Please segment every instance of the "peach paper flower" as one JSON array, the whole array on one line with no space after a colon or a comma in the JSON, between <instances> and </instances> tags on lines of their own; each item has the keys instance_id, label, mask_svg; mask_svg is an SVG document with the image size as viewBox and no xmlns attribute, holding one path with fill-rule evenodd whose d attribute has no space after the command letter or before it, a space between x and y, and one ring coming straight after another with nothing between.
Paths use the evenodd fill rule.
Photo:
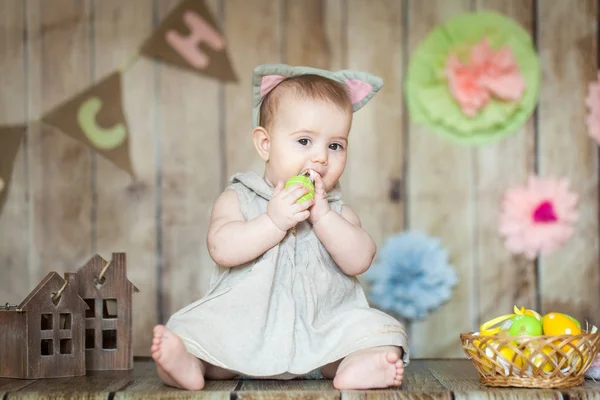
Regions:
<instances>
[{"instance_id":1,"label":"peach paper flower","mask_svg":"<svg viewBox=\"0 0 600 400\"><path fill-rule=\"evenodd\" d=\"M487 38L484 37L480 42L471 48L468 62L464 65L456 54L450 54L446 61L445 71L450 91L465 115L472 117L489 102L491 95L503 100L518 102L525 92L526 85L525 80L509 47L503 47L496 51L490 48Z\"/></svg>"},{"instance_id":2,"label":"peach paper flower","mask_svg":"<svg viewBox=\"0 0 600 400\"><path fill-rule=\"evenodd\" d=\"M589 85L588 94L586 98L586 104L589 110L586 121L589 136L599 144L600 144L600 73L598 73L598 81L591 82Z\"/></svg>"},{"instance_id":3,"label":"peach paper flower","mask_svg":"<svg viewBox=\"0 0 600 400\"><path fill-rule=\"evenodd\" d=\"M508 189L504 196L500 221L500 233L505 239L505 246L513 254L524 254L528 259L533 259L539 254L548 255L565 243L573 235L573 225L578 216L576 209L577 195L568 189L568 183L567 179L554 180L530 176L527 186L520 186Z\"/></svg>"}]
</instances>

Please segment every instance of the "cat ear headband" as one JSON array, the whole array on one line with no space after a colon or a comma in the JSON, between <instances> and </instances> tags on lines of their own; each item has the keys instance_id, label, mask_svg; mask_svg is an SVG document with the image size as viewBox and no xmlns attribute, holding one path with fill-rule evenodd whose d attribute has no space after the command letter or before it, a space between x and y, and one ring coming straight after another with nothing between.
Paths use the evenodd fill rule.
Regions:
<instances>
[{"instance_id":1,"label":"cat ear headband","mask_svg":"<svg viewBox=\"0 0 600 400\"><path fill-rule=\"evenodd\" d=\"M301 75L313 74L337 81L343 84L348 88L352 104L353 112L355 112L361 108L380 90L383 85L383 80L376 76L366 72L351 70L342 70L334 72L310 67L299 66L295 67L283 64L263 64L255 68L252 82L253 90L253 129L260 125L259 112L262 101L265 96L280 83L285 79Z\"/></svg>"}]
</instances>

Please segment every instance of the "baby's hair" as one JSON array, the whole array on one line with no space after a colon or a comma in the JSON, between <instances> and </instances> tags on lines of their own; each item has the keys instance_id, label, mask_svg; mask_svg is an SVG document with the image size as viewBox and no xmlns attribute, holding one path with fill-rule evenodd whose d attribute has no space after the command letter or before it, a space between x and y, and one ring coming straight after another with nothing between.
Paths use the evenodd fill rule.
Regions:
<instances>
[{"instance_id":1,"label":"baby's hair","mask_svg":"<svg viewBox=\"0 0 600 400\"><path fill-rule=\"evenodd\" d=\"M280 83L263 98L260 110L259 120L261 126L268 129L269 125L271 124L281 98L286 88L291 88L295 89L294 95L306 98L324 100L329 101L340 108L342 110L352 114L352 105L350 96L345 85L339 82L323 77L316 75L308 74L288 78Z\"/></svg>"}]
</instances>

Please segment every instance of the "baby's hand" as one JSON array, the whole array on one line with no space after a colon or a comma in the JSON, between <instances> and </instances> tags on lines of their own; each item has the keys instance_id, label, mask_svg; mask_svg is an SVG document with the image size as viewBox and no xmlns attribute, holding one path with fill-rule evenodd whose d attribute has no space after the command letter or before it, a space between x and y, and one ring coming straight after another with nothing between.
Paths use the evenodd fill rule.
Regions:
<instances>
[{"instance_id":1,"label":"baby's hand","mask_svg":"<svg viewBox=\"0 0 600 400\"><path fill-rule=\"evenodd\" d=\"M312 199L298 203L296 201L309 192L308 188L302 187L301 183L284 188L284 183L280 181L275 188L273 196L268 205L267 214L278 228L285 231L297 225L297 223L306 220L310 215L308 209L316 202Z\"/></svg>"},{"instance_id":2,"label":"baby's hand","mask_svg":"<svg viewBox=\"0 0 600 400\"><path fill-rule=\"evenodd\" d=\"M314 205L310 211L310 215L309 220L313 225L317 223L322 217L330 211L330 207L326 195L325 187L323 181L321 177L318 173L315 173L315 201Z\"/></svg>"}]
</instances>

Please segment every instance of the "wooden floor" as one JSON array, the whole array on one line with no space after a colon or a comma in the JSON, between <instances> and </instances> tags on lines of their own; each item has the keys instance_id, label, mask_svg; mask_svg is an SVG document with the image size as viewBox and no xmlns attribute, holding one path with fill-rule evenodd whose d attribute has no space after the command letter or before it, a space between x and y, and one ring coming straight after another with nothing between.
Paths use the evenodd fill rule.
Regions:
<instances>
[{"instance_id":1,"label":"wooden floor","mask_svg":"<svg viewBox=\"0 0 600 400\"><path fill-rule=\"evenodd\" d=\"M585 385L577 388L558 390L519 389L501 388L488 388L479 384L476 373L469 360L412 360L407 369L403 385L399 388L388 390L350 391L336 391L329 380L298 380L288 381L254 380L208 381L204 391L196 392L183 391L164 386L157 377L153 362L147 359L136 360L134 370L125 372L110 371L90 374L84 377L37 380L17 380L0 378L0 399L146 399L165 398L188 399L282 399L300 398L304 400L311 399L336 399L361 400L388 399L555 399L600 399L600 382L586 380Z\"/></svg>"}]
</instances>

